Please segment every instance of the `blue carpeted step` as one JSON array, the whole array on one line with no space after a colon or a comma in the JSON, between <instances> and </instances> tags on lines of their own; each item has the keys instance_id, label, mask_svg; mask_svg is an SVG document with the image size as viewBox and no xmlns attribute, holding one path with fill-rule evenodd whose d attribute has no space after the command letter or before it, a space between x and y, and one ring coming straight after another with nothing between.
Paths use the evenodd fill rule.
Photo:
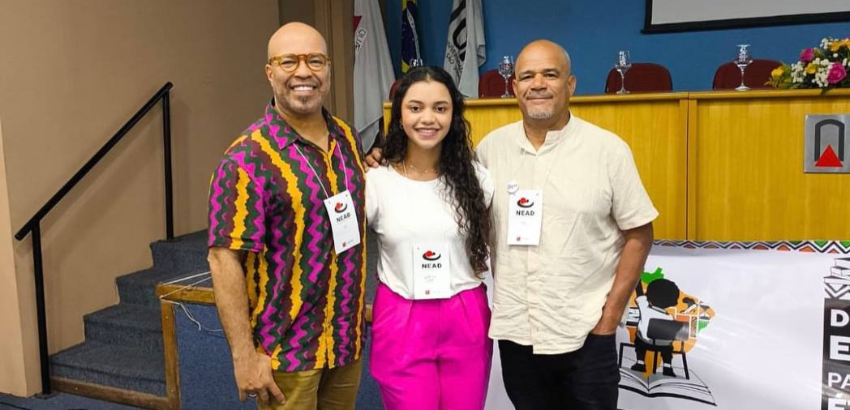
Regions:
<instances>
[{"instance_id":1,"label":"blue carpeted step","mask_svg":"<svg viewBox=\"0 0 850 410\"><path fill-rule=\"evenodd\" d=\"M166 392L164 370L164 359L161 353L157 354L131 347L111 345L92 341L87 341L50 357L52 376L61 377L130 390L165 396Z\"/></svg>"},{"instance_id":2,"label":"blue carpeted step","mask_svg":"<svg viewBox=\"0 0 850 410\"><path fill-rule=\"evenodd\" d=\"M169 241L158 241L151 244L151 250L155 268L179 271L195 271L202 272L209 269L207 258L208 249L207 244L207 235L206 231L200 231L175 238Z\"/></svg>"},{"instance_id":3,"label":"blue carpeted step","mask_svg":"<svg viewBox=\"0 0 850 410\"><path fill-rule=\"evenodd\" d=\"M137 348L146 351L162 355L163 351L161 320L160 309L137 304L121 303L90 314L84 317L85 327L85 340L94 341L110 344Z\"/></svg>"},{"instance_id":4,"label":"blue carpeted step","mask_svg":"<svg viewBox=\"0 0 850 410\"><path fill-rule=\"evenodd\" d=\"M179 271L162 268L151 268L118 277L116 280L120 299L122 303L137 304L155 308L159 306L159 301L155 294L156 284L190 276L207 270L198 269L187 271ZM182 284L189 284L197 280L190 280Z\"/></svg>"},{"instance_id":5,"label":"blue carpeted step","mask_svg":"<svg viewBox=\"0 0 850 410\"><path fill-rule=\"evenodd\" d=\"M26 409L31 410L81 409L90 410L145 410L141 408L128 406L71 394L58 392L46 397L41 396L23 397L17 397L10 395L0 393L0 410Z\"/></svg>"}]
</instances>

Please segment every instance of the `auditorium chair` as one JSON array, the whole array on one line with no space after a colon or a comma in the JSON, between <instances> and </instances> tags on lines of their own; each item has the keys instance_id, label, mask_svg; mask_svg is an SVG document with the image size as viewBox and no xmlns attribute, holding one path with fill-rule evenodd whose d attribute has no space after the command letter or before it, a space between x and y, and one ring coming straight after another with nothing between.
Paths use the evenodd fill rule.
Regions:
<instances>
[{"instance_id":1,"label":"auditorium chair","mask_svg":"<svg viewBox=\"0 0 850 410\"><path fill-rule=\"evenodd\" d=\"M746 68L744 75L744 84L753 89L762 89L773 88L765 83L770 79L770 72L781 65L779 61L764 59L754 59L750 65ZM714 76L712 89L717 90L737 89L741 82L741 76L740 69L731 61L720 66L716 71Z\"/></svg>"},{"instance_id":2,"label":"auditorium chair","mask_svg":"<svg viewBox=\"0 0 850 410\"><path fill-rule=\"evenodd\" d=\"M625 74L625 87L628 92L659 92L672 91L672 79L669 71L664 67L658 64L650 63L633 63L631 67ZM605 94L613 94L620 90L621 86L621 79L619 74L615 69L611 69L608 74L605 85Z\"/></svg>"},{"instance_id":3,"label":"auditorium chair","mask_svg":"<svg viewBox=\"0 0 850 410\"><path fill-rule=\"evenodd\" d=\"M479 98L500 98L505 92L505 84L504 77L501 76L495 68L482 74L479 79L478 90ZM512 83L515 75L511 75L508 80L508 91L511 96L515 96Z\"/></svg>"},{"instance_id":4,"label":"auditorium chair","mask_svg":"<svg viewBox=\"0 0 850 410\"><path fill-rule=\"evenodd\" d=\"M391 102L397 89L402 79L403 78L397 78L399 79L395 80L391 87L389 91L389 99Z\"/></svg>"}]
</instances>

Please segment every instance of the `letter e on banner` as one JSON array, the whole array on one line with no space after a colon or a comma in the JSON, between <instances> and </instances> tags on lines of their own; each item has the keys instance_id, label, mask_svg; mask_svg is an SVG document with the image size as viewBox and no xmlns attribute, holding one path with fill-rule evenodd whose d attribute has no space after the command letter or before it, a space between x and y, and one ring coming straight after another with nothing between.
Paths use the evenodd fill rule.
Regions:
<instances>
[{"instance_id":1,"label":"letter e on banner","mask_svg":"<svg viewBox=\"0 0 850 410\"><path fill-rule=\"evenodd\" d=\"M821 410L834 409L850 409L847 400L850 395L850 389L847 382L850 372L850 277L842 274L850 265L850 257L835 258L835 266L827 268L823 276L824 284L823 335L822 350L823 363L822 372L822 389Z\"/></svg>"}]
</instances>

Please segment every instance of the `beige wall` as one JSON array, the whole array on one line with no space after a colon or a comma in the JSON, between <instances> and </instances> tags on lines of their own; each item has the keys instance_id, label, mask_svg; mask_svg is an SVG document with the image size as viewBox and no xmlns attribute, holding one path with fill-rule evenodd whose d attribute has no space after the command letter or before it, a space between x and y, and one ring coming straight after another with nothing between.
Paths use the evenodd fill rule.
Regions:
<instances>
[{"instance_id":1,"label":"beige wall","mask_svg":"<svg viewBox=\"0 0 850 410\"><path fill-rule=\"evenodd\" d=\"M285 24L290 22L299 21L316 27L326 39L328 44L328 52L332 61L332 84L331 91L325 105L335 115L349 122L353 122L353 73L354 59L353 22L354 0L297 0L279 0L280 6L280 23ZM298 4L297 8L292 6Z\"/></svg>"},{"instance_id":2,"label":"beige wall","mask_svg":"<svg viewBox=\"0 0 850 410\"><path fill-rule=\"evenodd\" d=\"M9 231L16 231L165 81L173 81L172 114L174 156L175 226L178 235L205 228L206 196L210 172L231 140L260 114L270 94L263 72L266 41L278 25L278 2L273 0L230 1L226 0L153 0L141 1L87 0L79 3L60 0L0 0L0 114L3 124L6 178L0 178L0 292L17 287L17 296L0 293L0 324L5 329L0 347L0 393L29 394L40 391L30 238L10 245ZM114 277L151 266L148 243L164 237L161 112L158 106L110 153L43 223L47 315L51 353L83 341L83 315L118 302ZM8 191L8 212L4 215L3 198ZM26 374L6 370L24 366ZM8 257L14 252L14 275ZM18 313L14 308L15 300L20 300Z\"/></svg>"},{"instance_id":3,"label":"beige wall","mask_svg":"<svg viewBox=\"0 0 850 410\"><path fill-rule=\"evenodd\" d=\"M291 22L301 22L315 26L315 7L314 5L317 0L278 0L279 2L279 23L282 25ZM328 0L318 0L319 1L330 1ZM297 4L297 8L293 6Z\"/></svg>"},{"instance_id":4,"label":"beige wall","mask_svg":"<svg viewBox=\"0 0 850 410\"><path fill-rule=\"evenodd\" d=\"M9 201L6 183L6 170L3 152L2 124L0 124L0 313L0 368L0 384L10 392L20 395L26 393L26 379L20 376L25 374L20 310L17 281L15 273L14 256L12 249L12 229L10 224ZM2 354L2 352L15 352L18 354Z\"/></svg>"}]
</instances>

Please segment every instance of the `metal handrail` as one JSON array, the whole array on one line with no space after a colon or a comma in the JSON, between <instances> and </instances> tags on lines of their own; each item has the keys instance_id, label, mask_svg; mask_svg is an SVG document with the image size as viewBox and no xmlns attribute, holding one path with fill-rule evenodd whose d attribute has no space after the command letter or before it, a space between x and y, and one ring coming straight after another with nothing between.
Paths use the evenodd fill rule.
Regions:
<instances>
[{"instance_id":1,"label":"metal handrail","mask_svg":"<svg viewBox=\"0 0 850 410\"><path fill-rule=\"evenodd\" d=\"M15 235L16 240L23 240L28 234L32 233L33 253L33 260L37 310L41 372L42 394L51 394L48 348L47 338L41 239L41 222L52 210L125 135L161 100L162 100L164 153L166 225L166 236L168 240L173 239L173 195L171 151L170 91L173 86L172 82L167 82L102 147L33 215Z\"/></svg>"}]
</instances>

